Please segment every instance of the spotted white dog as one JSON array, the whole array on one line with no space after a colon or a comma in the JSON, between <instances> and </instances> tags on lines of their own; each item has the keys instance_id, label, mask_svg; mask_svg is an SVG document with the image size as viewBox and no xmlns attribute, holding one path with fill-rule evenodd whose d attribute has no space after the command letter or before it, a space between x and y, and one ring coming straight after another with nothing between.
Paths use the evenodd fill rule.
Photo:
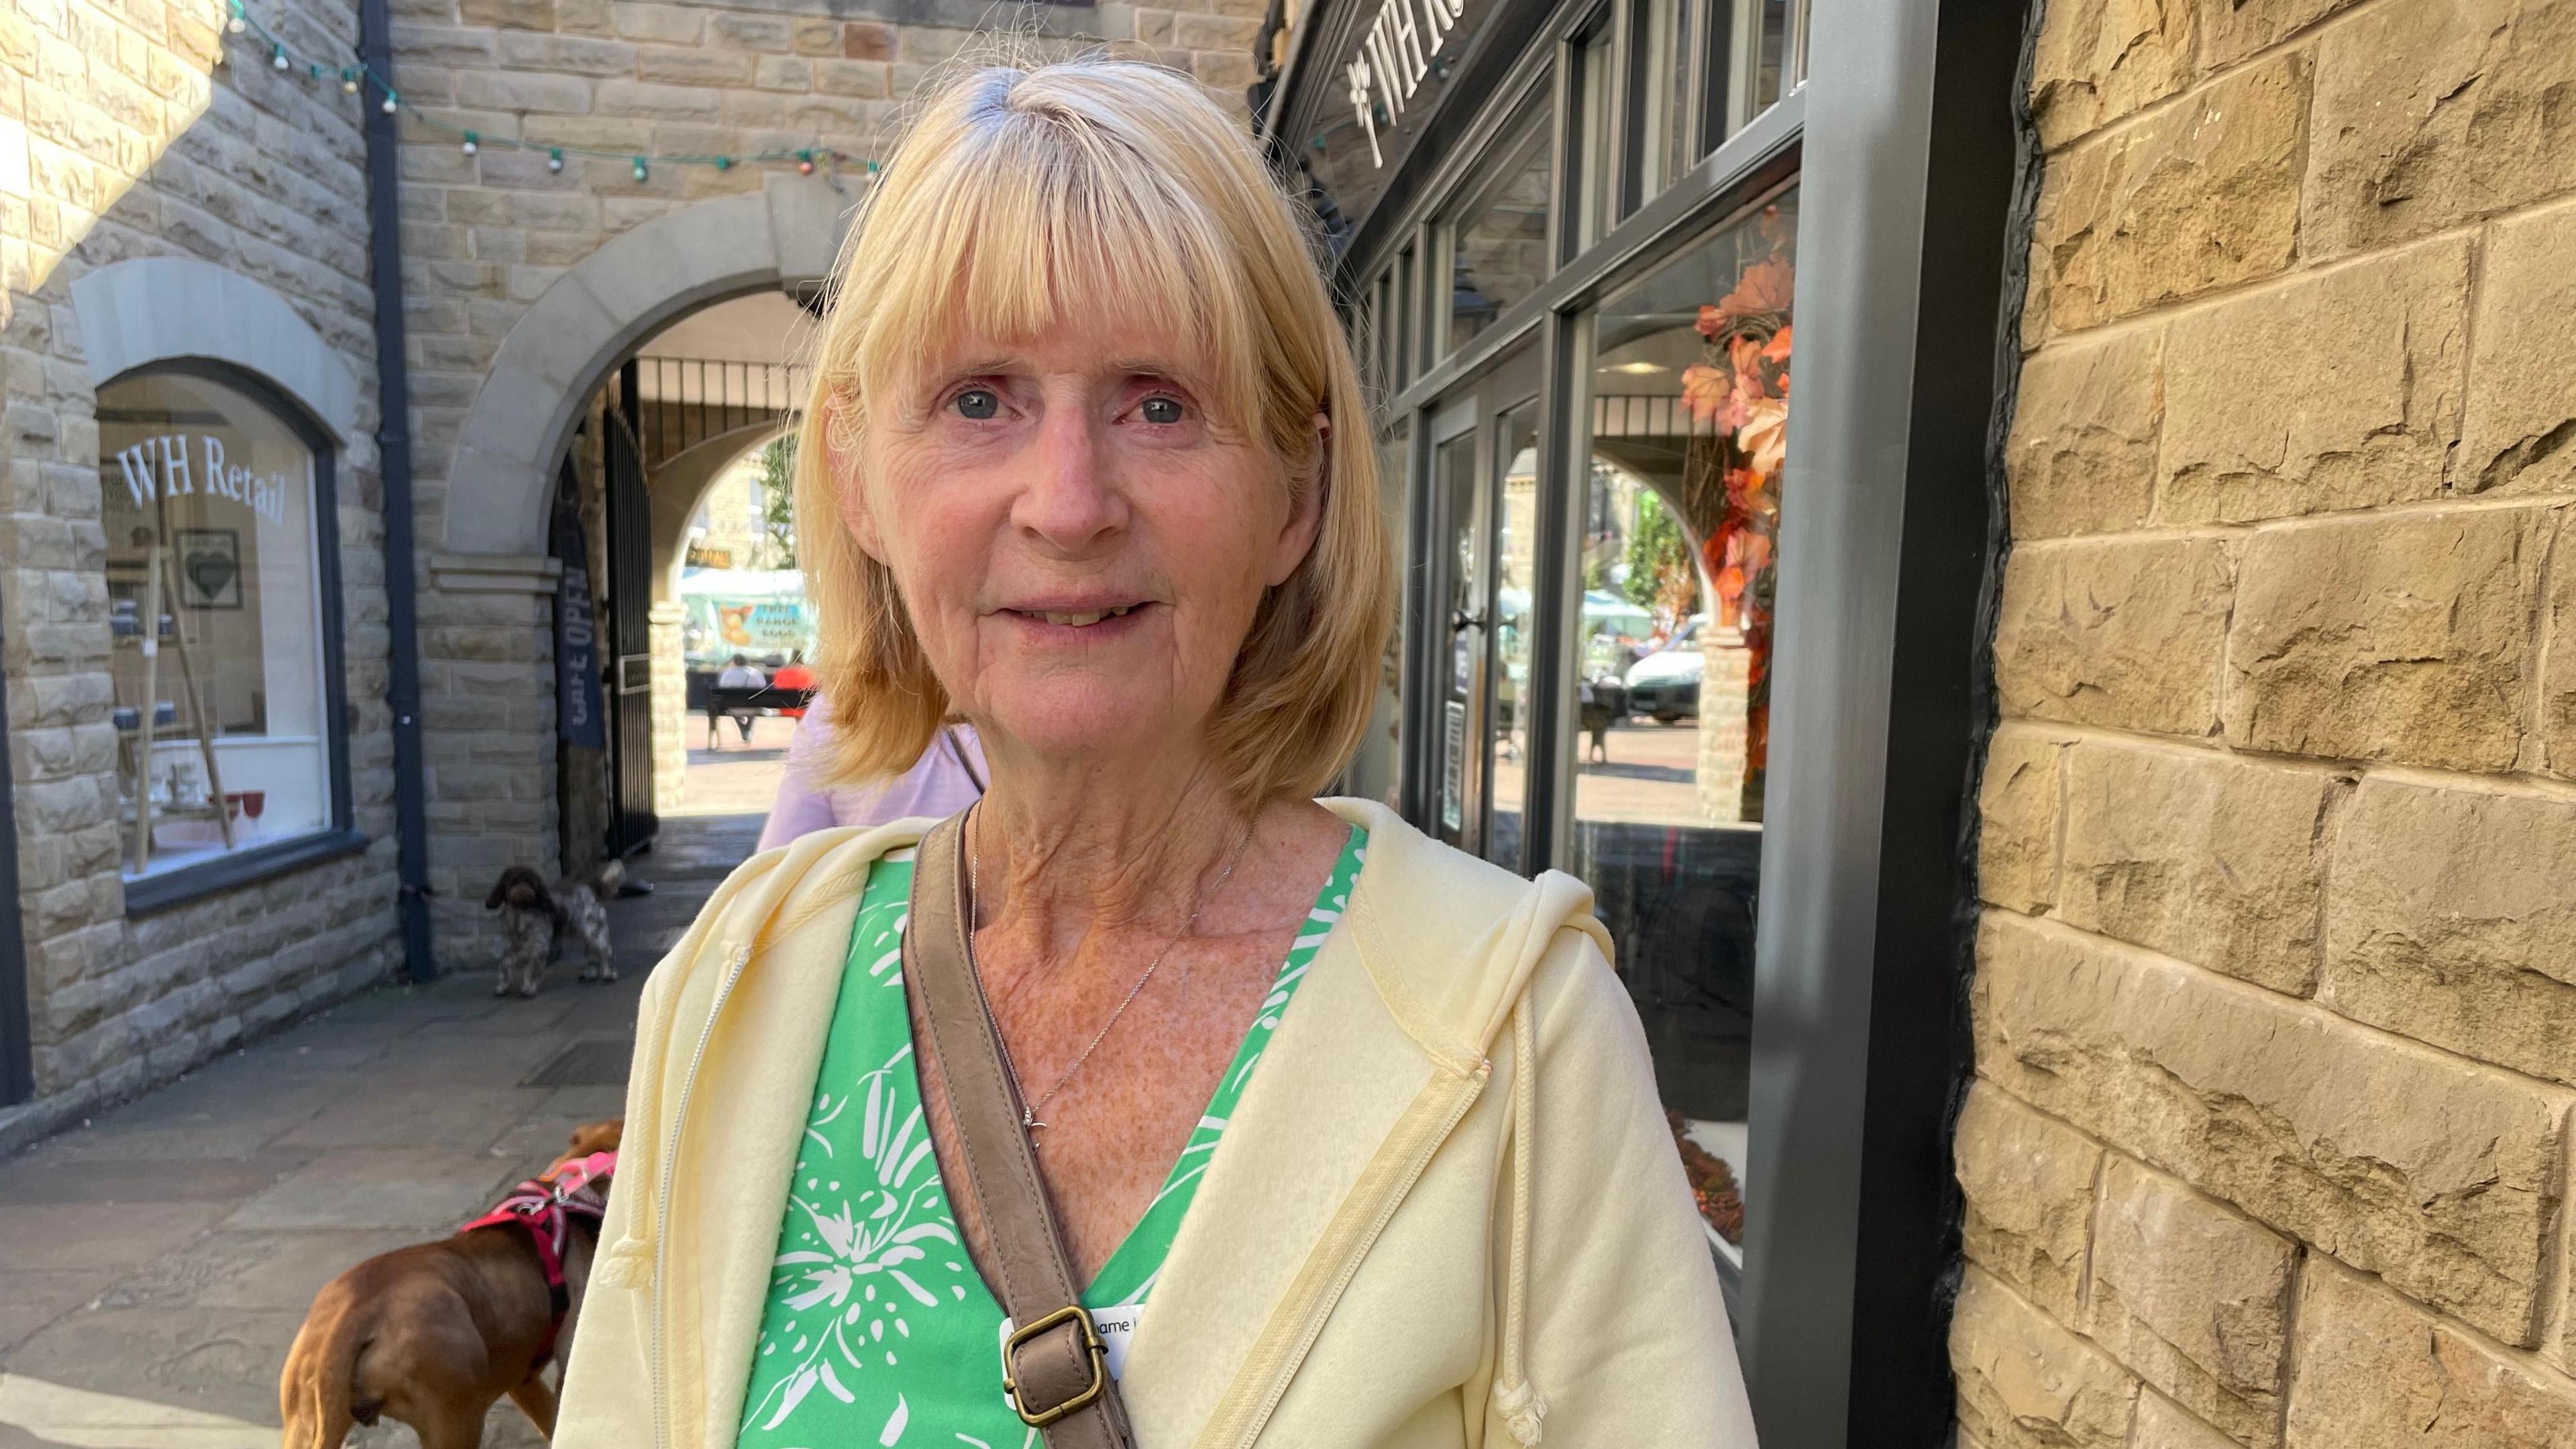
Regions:
<instances>
[{"instance_id":1,"label":"spotted white dog","mask_svg":"<svg viewBox=\"0 0 2576 1449\"><path fill-rule=\"evenodd\" d=\"M585 881L566 880L550 888L533 868L514 865L503 872L486 900L486 908L504 911L504 947L494 995L536 996L559 939L567 934L580 944L588 960L580 980L610 982L617 979L607 918L601 896L614 893L623 879L623 863L610 861Z\"/></svg>"}]
</instances>

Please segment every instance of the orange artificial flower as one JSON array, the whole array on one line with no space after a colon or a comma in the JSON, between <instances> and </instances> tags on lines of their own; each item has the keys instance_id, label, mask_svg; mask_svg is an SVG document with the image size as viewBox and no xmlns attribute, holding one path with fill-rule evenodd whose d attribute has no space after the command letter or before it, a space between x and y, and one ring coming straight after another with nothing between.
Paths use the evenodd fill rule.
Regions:
<instances>
[{"instance_id":1,"label":"orange artificial flower","mask_svg":"<svg viewBox=\"0 0 2576 1449\"><path fill-rule=\"evenodd\" d=\"M1794 270L1787 261L1774 256L1747 267L1734 290L1716 304L1716 311L1727 321L1724 330L1731 330L1737 319L1766 314L1785 314L1791 308L1794 288ZM1706 331L1705 310L1702 327Z\"/></svg>"},{"instance_id":2,"label":"orange artificial flower","mask_svg":"<svg viewBox=\"0 0 2576 1449\"><path fill-rule=\"evenodd\" d=\"M1681 378L1682 396L1685 406L1695 421L1715 421L1728 405L1732 379L1720 369L1703 364L1693 364L1685 368Z\"/></svg>"},{"instance_id":3,"label":"orange artificial flower","mask_svg":"<svg viewBox=\"0 0 2576 1449\"><path fill-rule=\"evenodd\" d=\"M1746 421L1737 431L1737 443L1745 452L1753 469L1764 476L1775 475L1785 461L1787 405L1783 400L1765 398L1754 404Z\"/></svg>"}]
</instances>

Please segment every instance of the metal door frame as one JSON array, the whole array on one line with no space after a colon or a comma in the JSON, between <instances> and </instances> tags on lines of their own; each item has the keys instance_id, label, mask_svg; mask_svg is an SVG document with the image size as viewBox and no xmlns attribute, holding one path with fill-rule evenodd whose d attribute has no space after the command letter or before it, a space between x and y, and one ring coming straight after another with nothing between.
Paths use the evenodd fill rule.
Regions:
<instances>
[{"instance_id":1,"label":"metal door frame","mask_svg":"<svg viewBox=\"0 0 2576 1449\"><path fill-rule=\"evenodd\" d=\"M649 479L645 478L640 426L640 391L637 363L631 358L619 367L615 405L607 409L603 436L610 620L610 675L606 699L611 753L608 857L621 858L649 848L658 832L658 817L652 807L652 751L650 705L650 625L651 587ZM621 502L616 458L621 448L630 453L636 474L634 499ZM641 780L640 798L630 798L630 787ZM646 700L640 711L629 702L639 696ZM641 664L641 682L631 678Z\"/></svg>"},{"instance_id":2,"label":"metal door frame","mask_svg":"<svg viewBox=\"0 0 2576 1449\"><path fill-rule=\"evenodd\" d=\"M1466 627L1457 611L1452 491L1444 482L1443 451L1461 442L1466 442L1467 532L1480 564L1486 551L1482 546L1483 417L1478 396L1459 400L1435 419L1430 434L1426 493L1431 527L1426 537L1425 686L1418 695L1424 711L1419 731L1426 755L1426 825L1436 834L1447 827L1445 812L1452 793L1447 745L1459 632ZM1475 743L1481 732L1485 648L1475 647L1470 655L1462 717L1459 722L1459 848L1480 854L1483 834L1482 771L1477 768Z\"/></svg>"}]
</instances>

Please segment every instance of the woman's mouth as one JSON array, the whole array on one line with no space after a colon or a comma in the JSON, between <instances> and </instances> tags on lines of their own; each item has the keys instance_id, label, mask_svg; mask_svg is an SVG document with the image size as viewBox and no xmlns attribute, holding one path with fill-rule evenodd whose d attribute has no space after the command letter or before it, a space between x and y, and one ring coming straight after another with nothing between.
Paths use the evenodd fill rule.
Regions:
<instances>
[{"instance_id":1,"label":"woman's mouth","mask_svg":"<svg viewBox=\"0 0 2576 1449\"><path fill-rule=\"evenodd\" d=\"M1071 608L1053 607L1006 607L999 612L1035 638L1065 644L1106 641L1136 629L1155 606L1151 600Z\"/></svg>"},{"instance_id":2,"label":"woman's mouth","mask_svg":"<svg viewBox=\"0 0 2576 1449\"><path fill-rule=\"evenodd\" d=\"M1106 620L1123 617L1142 605L1131 604L1109 608L1078 611L1016 610L1009 611L1053 625L1077 628L1088 628Z\"/></svg>"}]
</instances>

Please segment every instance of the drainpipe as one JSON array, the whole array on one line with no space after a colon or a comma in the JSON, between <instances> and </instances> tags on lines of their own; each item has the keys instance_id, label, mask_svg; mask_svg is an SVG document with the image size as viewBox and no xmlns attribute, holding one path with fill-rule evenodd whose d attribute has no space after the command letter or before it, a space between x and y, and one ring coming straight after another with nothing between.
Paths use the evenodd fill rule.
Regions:
<instances>
[{"instance_id":1,"label":"drainpipe","mask_svg":"<svg viewBox=\"0 0 2576 1449\"><path fill-rule=\"evenodd\" d=\"M429 929L425 803L411 450L398 184L397 120L367 95L364 108L380 419L378 433L390 654L389 688L394 754L399 913L406 975L417 983L436 976ZM389 84L393 76L388 0L360 0L360 56L367 69Z\"/></svg>"}]
</instances>

